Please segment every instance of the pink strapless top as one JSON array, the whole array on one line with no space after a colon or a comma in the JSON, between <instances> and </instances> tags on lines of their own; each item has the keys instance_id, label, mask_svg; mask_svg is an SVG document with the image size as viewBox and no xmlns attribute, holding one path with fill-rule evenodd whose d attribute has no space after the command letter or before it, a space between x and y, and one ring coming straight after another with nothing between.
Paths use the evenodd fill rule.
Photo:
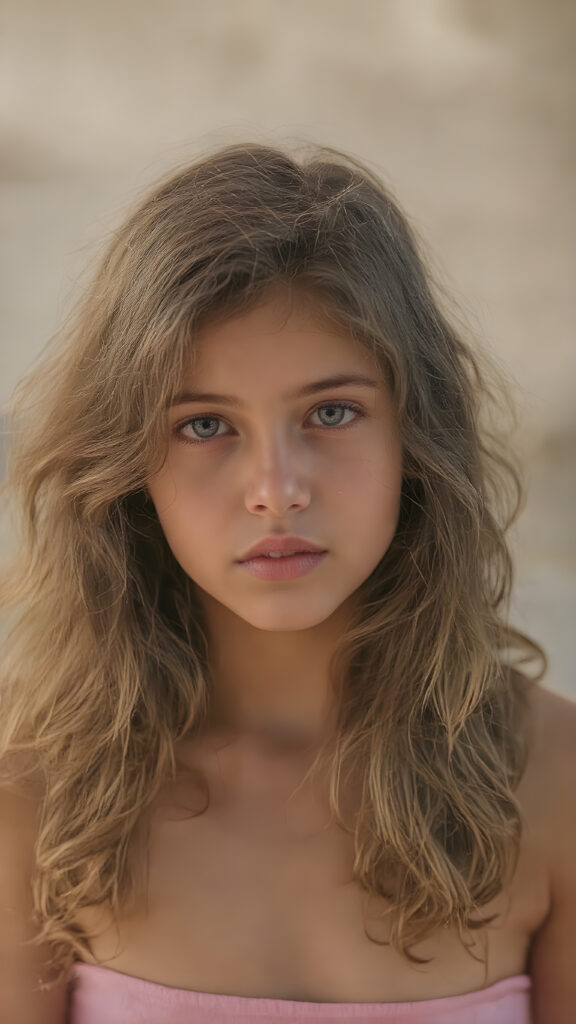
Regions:
<instances>
[{"instance_id":1,"label":"pink strapless top","mask_svg":"<svg viewBox=\"0 0 576 1024\"><path fill-rule=\"evenodd\" d=\"M382 1003L325 1003L213 994L175 988L126 975L108 968L77 961L73 966L70 984L67 1024L234 1024L275 1024L298 1021L308 1024L339 1024L346 1019L354 1020L355 1024L373 1024L378 1020L389 1024L530 1024L530 978L526 974L509 977L487 988L461 995L416 1002Z\"/></svg>"}]
</instances>

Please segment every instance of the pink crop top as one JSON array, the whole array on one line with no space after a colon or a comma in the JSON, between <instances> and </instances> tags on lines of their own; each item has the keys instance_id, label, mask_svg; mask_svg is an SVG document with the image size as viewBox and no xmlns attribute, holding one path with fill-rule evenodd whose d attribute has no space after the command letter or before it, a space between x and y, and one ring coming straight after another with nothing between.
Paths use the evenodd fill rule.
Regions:
<instances>
[{"instance_id":1,"label":"pink crop top","mask_svg":"<svg viewBox=\"0 0 576 1024\"><path fill-rule=\"evenodd\" d=\"M123 974L108 968L77 961L73 966L70 983L67 1024L235 1024L277 1024L299 1021L305 1024L339 1024L346 1019L362 1024L384 1021L388 1024L530 1024L530 978L526 974L509 977L487 988L462 995L415 1002L385 1003L324 1003L212 994L170 987Z\"/></svg>"}]
</instances>

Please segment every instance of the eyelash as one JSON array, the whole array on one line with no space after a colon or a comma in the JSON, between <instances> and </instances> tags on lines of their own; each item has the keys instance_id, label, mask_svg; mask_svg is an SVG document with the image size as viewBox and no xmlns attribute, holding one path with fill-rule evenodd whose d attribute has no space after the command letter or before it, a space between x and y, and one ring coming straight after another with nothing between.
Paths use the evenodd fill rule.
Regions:
<instances>
[{"instance_id":1,"label":"eyelash","mask_svg":"<svg viewBox=\"0 0 576 1024\"><path fill-rule=\"evenodd\" d=\"M220 420L220 422L225 422L222 417L209 413L205 413L187 419L179 423L174 426L174 432L178 439L181 443L190 445L205 444L210 441L217 440L227 435L216 435L210 438L199 438L193 439L186 437L182 434L182 428L199 420ZM309 415L312 415L320 409L327 408L340 408L349 409L356 413L359 419L363 418L366 414L363 408L352 402L342 401L338 402L333 402L323 403L312 410ZM356 419L347 424L321 428L319 429L336 430L343 430L354 425L358 420Z\"/></svg>"}]
</instances>

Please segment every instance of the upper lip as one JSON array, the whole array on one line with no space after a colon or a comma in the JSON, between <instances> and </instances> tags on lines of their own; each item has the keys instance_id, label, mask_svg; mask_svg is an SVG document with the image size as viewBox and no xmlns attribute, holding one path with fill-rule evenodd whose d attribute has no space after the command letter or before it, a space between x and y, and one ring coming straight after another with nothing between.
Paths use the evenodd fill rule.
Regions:
<instances>
[{"instance_id":1,"label":"upper lip","mask_svg":"<svg viewBox=\"0 0 576 1024\"><path fill-rule=\"evenodd\" d=\"M247 561L256 557L266 555L272 552L286 553L291 552L322 552L326 550L313 543L300 537L290 536L277 537L271 536L259 541L244 553L239 560L241 562Z\"/></svg>"}]
</instances>

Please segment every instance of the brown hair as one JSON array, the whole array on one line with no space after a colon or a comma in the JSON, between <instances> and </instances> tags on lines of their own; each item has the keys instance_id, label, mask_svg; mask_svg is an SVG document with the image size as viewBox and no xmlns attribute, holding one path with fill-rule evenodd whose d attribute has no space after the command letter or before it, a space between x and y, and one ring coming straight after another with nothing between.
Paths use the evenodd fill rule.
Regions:
<instances>
[{"instance_id":1,"label":"brown hair","mask_svg":"<svg viewBox=\"0 0 576 1024\"><path fill-rule=\"evenodd\" d=\"M443 923L457 924L460 934L480 924L473 915L500 891L516 862L522 825L515 790L526 760L524 661L545 659L539 647L506 624L512 573L504 532L519 508L518 475L481 410L497 408L495 379L445 316L406 219L376 174L342 151L313 145L302 156L265 145L242 142L210 152L154 187L112 237L91 285L64 329L14 394L10 477L22 538L3 588L4 603L19 610L6 641L0 722L0 756L5 778L37 774L43 785L33 889L40 941L53 943L55 965L64 968L87 941L72 916L85 905L107 903L117 912L142 890L134 865L139 822L164 781L176 778L174 743L200 727L210 702L210 671L205 630L189 579L170 552L145 488L151 465L161 463L167 444L166 411L177 390L197 331L207 318L254 306L274 282L286 281L308 290L327 313L376 356L389 378L404 447L404 475L400 522L390 549L360 589L357 615L332 656L331 679L339 710L337 722L314 767L329 766L331 808L340 822L340 783L353 770L361 781L361 798L354 825L354 876L366 890L389 899L390 943L413 960L409 947Z\"/></svg>"}]
</instances>

